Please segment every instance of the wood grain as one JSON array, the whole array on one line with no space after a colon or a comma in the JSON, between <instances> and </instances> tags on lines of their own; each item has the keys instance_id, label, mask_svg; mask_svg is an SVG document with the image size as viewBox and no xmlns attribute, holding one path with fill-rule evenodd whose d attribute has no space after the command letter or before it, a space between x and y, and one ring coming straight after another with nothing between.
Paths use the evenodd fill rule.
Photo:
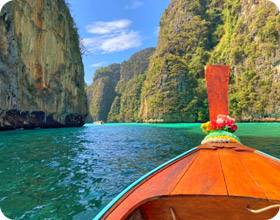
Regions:
<instances>
[{"instance_id":1,"label":"wood grain","mask_svg":"<svg viewBox=\"0 0 280 220\"><path fill-rule=\"evenodd\" d=\"M273 210L260 215L250 213L245 209L249 204L251 209L260 209L272 204L280 204L280 164L277 160L273 160L268 157L258 153L253 149L240 144L220 143L222 144L212 143L198 146L198 149L191 154L187 155L163 168L158 171L133 188L120 199L102 218L108 220L125 219L129 218L133 220L133 214L139 219L172 219L170 207L174 208L174 212L180 217L177 219L270 219L277 210ZM136 209L139 213L134 213ZM221 212L225 214L218 214Z\"/></svg>"},{"instance_id":2,"label":"wood grain","mask_svg":"<svg viewBox=\"0 0 280 220\"><path fill-rule=\"evenodd\" d=\"M214 150L200 150L197 158L192 165L188 171L181 180L172 192L172 195L188 194L199 195L227 195L226 185L224 179L223 173L219 157L218 152Z\"/></svg>"},{"instance_id":3,"label":"wood grain","mask_svg":"<svg viewBox=\"0 0 280 220\"><path fill-rule=\"evenodd\" d=\"M231 149L237 151L246 151L255 152L255 149L251 148L241 144L237 143L214 143L208 142L198 146L197 148L199 149L203 149L214 150L223 148L227 149Z\"/></svg>"},{"instance_id":4,"label":"wood grain","mask_svg":"<svg viewBox=\"0 0 280 220\"><path fill-rule=\"evenodd\" d=\"M228 106L228 97L229 79L230 67L228 66L206 66L205 71L205 73L207 84L208 99L209 105L210 120L215 120L217 119L217 115L220 114L229 115Z\"/></svg>"},{"instance_id":5,"label":"wood grain","mask_svg":"<svg viewBox=\"0 0 280 220\"><path fill-rule=\"evenodd\" d=\"M169 195L175 186L191 165L196 158L198 152L195 152L182 159L176 163L164 169L152 178L143 184L139 186L124 199L118 206L114 207L114 209L106 219L109 220L124 219L128 216L143 202L148 199L159 196L164 195Z\"/></svg>"},{"instance_id":6,"label":"wood grain","mask_svg":"<svg viewBox=\"0 0 280 220\"><path fill-rule=\"evenodd\" d=\"M255 155L256 153L260 158L276 168L277 169L279 169L280 171L280 161L275 159L263 154L258 152L259 151L255 151Z\"/></svg>"},{"instance_id":7,"label":"wood grain","mask_svg":"<svg viewBox=\"0 0 280 220\"><path fill-rule=\"evenodd\" d=\"M248 172L245 166L241 163L240 159L235 151L231 150L221 150L223 149L219 150L218 151L222 165L223 171L228 192L229 196L238 196L251 197L267 199L264 193L260 187ZM255 153L250 153L253 154Z\"/></svg>"},{"instance_id":8,"label":"wood grain","mask_svg":"<svg viewBox=\"0 0 280 220\"><path fill-rule=\"evenodd\" d=\"M177 220L265 220L270 219L276 215L278 210L278 208L258 214L254 214L248 211L247 208L248 206L253 209L259 209L271 205L275 203L264 200L258 200L247 198L232 198L225 196L175 196L173 197L165 198L161 198L146 203L141 206L141 211L145 220L172 220L170 209L171 206L175 214Z\"/></svg>"},{"instance_id":9,"label":"wood grain","mask_svg":"<svg viewBox=\"0 0 280 220\"><path fill-rule=\"evenodd\" d=\"M238 154L242 162L247 169L248 171L262 189L266 196L269 200L280 200L280 169L278 169L270 164L260 156L254 153L254 154L246 152L238 152Z\"/></svg>"}]
</instances>

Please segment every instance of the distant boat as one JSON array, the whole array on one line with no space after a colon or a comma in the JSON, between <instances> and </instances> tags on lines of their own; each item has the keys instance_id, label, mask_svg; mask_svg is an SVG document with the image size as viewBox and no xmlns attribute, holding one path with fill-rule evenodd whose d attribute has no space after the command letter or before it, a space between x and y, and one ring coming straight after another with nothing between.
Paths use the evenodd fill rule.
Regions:
<instances>
[{"instance_id":1,"label":"distant boat","mask_svg":"<svg viewBox=\"0 0 280 220\"><path fill-rule=\"evenodd\" d=\"M103 124L105 123L101 120L102 121L96 121L92 123L94 124Z\"/></svg>"},{"instance_id":2,"label":"distant boat","mask_svg":"<svg viewBox=\"0 0 280 220\"><path fill-rule=\"evenodd\" d=\"M234 219L254 220L261 219L265 220L273 218L278 212L280 205L280 160L254 149L245 146L239 143L215 143L207 142L180 155L158 167L136 181L123 191L96 216L93 220L184 220L211 219L215 220ZM228 115L228 96L229 66L206 66L206 72L207 86L209 103L210 119L216 118L218 114Z\"/></svg>"}]
</instances>

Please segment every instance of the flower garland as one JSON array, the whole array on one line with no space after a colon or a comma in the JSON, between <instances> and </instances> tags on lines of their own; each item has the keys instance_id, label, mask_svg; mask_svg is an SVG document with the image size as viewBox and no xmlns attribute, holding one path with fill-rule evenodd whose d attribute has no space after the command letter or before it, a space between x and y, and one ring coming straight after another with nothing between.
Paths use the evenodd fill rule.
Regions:
<instances>
[{"instance_id":1,"label":"flower garland","mask_svg":"<svg viewBox=\"0 0 280 220\"><path fill-rule=\"evenodd\" d=\"M211 133L206 136L201 143L203 144L208 142L215 143L240 143L240 139L235 135L229 132L225 131L217 130L219 131L213 132Z\"/></svg>"},{"instance_id":2,"label":"flower garland","mask_svg":"<svg viewBox=\"0 0 280 220\"><path fill-rule=\"evenodd\" d=\"M225 115L220 114L217 116L217 120L215 120L209 121L201 125L201 127L204 133L208 134L209 133L219 130L228 131L226 132L234 133L237 129L237 127L235 123L235 119Z\"/></svg>"},{"instance_id":3,"label":"flower garland","mask_svg":"<svg viewBox=\"0 0 280 220\"><path fill-rule=\"evenodd\" d=\"M226 115L219 114L217 117L217 120L215 120L209 121L201 125L201 127L204 133L209 134L203 139L202 144L209 142L216 143L240 143L240 141L238 137L233 134L237 129L237 127L235 123L235 119L230 117Z\"/></svg>"}]
</instances>

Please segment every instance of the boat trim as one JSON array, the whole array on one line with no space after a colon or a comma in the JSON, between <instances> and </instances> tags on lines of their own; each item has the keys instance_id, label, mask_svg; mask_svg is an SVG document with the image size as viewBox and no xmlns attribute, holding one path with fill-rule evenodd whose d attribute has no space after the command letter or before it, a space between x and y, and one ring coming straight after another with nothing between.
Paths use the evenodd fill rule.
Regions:
<instances>
[{"instance_id":1,"label":"boat trim","mask_svg":"<svg viewBox=\"0 0 280 220\"><path fill-rule=\"evenodd\" d=\"M280 162L280 159L270 155L258 150L255 151L257 152L264 155L276 160Z\"/></svg>"},{"instance_id":2,"label":"boat trim","mask_svg":"<svg viewBox=\"0 0 280 220\"><path fill-rule=\"evenodd\" d=\"M276 208L280 208L280 204L275 204L277 205L272 205L261 209L255 210L248 207L247 206L247 210L253 213L261 213L268 210Z\"/></svg>"},{"instance_id":3,"label":"boat trim","mask_svg":"<svg viewBox=\"0 0 280 220\"><path fill-rule=\"evenodd\" d=\"M198 149L199 148L195 147L183 153L168 161L156 168L141 177L126 188L117 196L107 205L92 219L94 220L99 220L114 204L120 199L129 191L134 187L153 174L159 170L175 161L192 152Z\"/></svg>"}]
</instances>

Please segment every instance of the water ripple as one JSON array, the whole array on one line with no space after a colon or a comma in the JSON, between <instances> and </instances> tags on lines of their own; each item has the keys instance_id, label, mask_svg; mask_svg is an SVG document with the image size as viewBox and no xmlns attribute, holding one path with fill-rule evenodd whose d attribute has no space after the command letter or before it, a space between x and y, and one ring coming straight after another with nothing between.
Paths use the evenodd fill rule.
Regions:
<instances>
[{"instance_id":1,"label":"water ripple","mask_svg":"<svg viewBox=\"0 0 280 220\"><path fill-rule=\"evenodd\" d=\"M203 137L198 124L139 125L133 124L108 124L101 126L88 126L81 128L47 129L28 131L8 131L0 133L0 172L1 176L0 193L0 207L7 217L14 219L91 219L115 196L132 182L152 169L191 148L198 145ZM240 124L238 133L243 143L280 158L280 147L279 140L280 124Z\"/></svg>"}]
</instances>

